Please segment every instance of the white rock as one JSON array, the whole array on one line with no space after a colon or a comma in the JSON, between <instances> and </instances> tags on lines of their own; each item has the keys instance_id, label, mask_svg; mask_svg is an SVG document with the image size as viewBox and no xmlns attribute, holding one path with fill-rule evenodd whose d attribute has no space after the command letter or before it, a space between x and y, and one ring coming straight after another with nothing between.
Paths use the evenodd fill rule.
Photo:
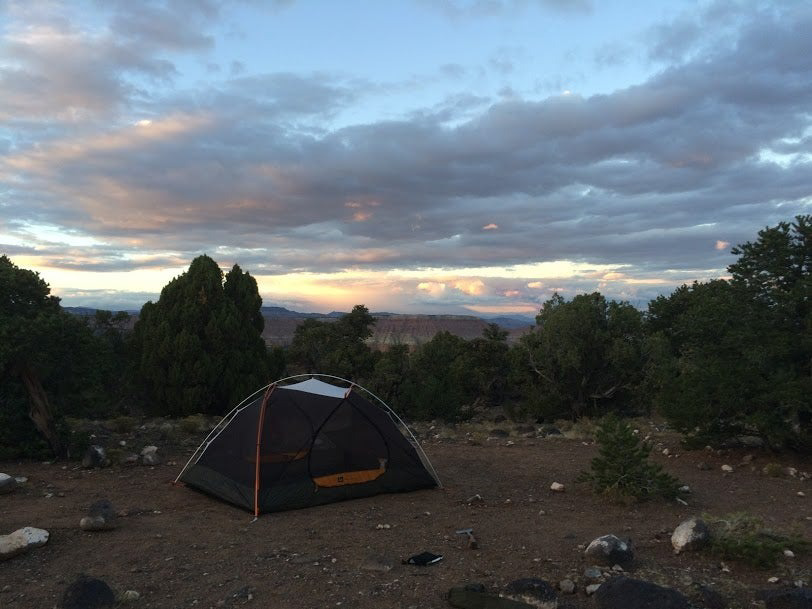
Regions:
<instances>
[{"instance_id":1,"label":"white rock","mask_svg":"<svg viewBox=\"0 0 812 609\"><path fill-rule=\"evenodd\" d=\"M733 472L733 467L727 464L725 464L721 466L721 470L724 472L729 473Z\"/></svg>"},{"instance_id":2,"label":"white rock","mask_svg":"<svg viewBox=\"0 0 812 609\"><path fill-rule=\"evenodd\" d=\"M25 536L16 531L8 535L0 535L0 561L8 559L24 552L28 549L28 544Z\"/></svg>"},{"instance_id":3,"label":"white rock","mask_svg":"<svg viewBox=\"0 0 812 609\"><path fill-rule=\"evenodd\" d=\"M48 541L49 537L49 532L43 529L32 527L25 527L14 532L16 534L20 534L26 541L28 548L44 546Z\"/></svg>"},{"instance_id":4,"label":"white rock","mask_svg":"<svg viewBox=\"0 0 812 609\"><path fill-rule=\"evenodd\" d=\"M565 488L566 487L562 484L558 482L553 482L550 487L550 491L551 490L555 492L564 492Z\"/></svg>"},{"instance_id":5,"label":"white rock","mask_svg":"<svg viewBox=\"0 0 812 609\"><path fill-rule=\"evenodd\" d=\"M26 551L30 548L44 545L48 541L49 533L45 530L32 527L25 527L15 531L8 535L4 535L0 536L0 560L4 560L10 558Z\"/></svg>"},{"instance_id":6,"label":"white rock","mask_svg":"<svg viewBox=\"0 0 812 609\"><path fill-rule=\"evenodd\" d=\"M590 596L593 594L600 588L601 584L591 584L587 586L586 585L585 591L588 596Z\"/></svg>"},{"instance_id":7,"label":"white rock","mask_svg":"<svg viewBox=\"0 0 812 609\"><path fill-rule=\"evenodd\" d=\"M776 583L780 581L778 577L774 576L771 577L767 579L768 583Z\"/></svg>"},{"instance_id":8,"label":"white rock","mask_svg":"<svg viewBox=\"0 0 812 609\"><path fill-rule=\"evenodd\" d=\"M805 493L802 491L798 491L797 494L798 497L805 497Z\"/></svg>"},{"instance_id":9,"label":"white rock","mask_svg":"<svg viewBox=\"0 0 812 609\"><path fill-rule=\"evenodd\" d=\"M794 552L793 551L789 549L785 549L783 552L783 555L788 558L794 558L795 556Z\"/></svg>"}]
</instances>

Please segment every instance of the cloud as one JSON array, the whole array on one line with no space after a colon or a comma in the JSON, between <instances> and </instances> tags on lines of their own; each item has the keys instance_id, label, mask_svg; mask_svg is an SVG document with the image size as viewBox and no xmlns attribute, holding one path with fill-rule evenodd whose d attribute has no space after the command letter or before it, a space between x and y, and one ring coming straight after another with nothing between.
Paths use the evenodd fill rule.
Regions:
<instances>
[{"instance_id":1,"label":"cloud","mask_svg":"<svg viewBox=\"0 0 812 609\"><path fill-rule=\"evenodd\" d=\"M800 3L739 12L721 30L694 27L697 17L681 17L648 33L651 58L662 67L635 85L597 95L514 96L496 101L462 92L404 114L353 122L334 119L387 87L343 74L237 72L180 88L173 86L182 53L207 54L213 25L224 13L217 3L109 3L107 21L94 28L80 27L68 10L47 17L20 3L0 49L0 121L7 120L0 166L3 250L26 243L54 268L74 269L81 263L113 273L149 264L128 254L138 250L175 264L205 252L217 253L264 277L361 269L371 273L400 270L506 268L565 260L592 268L594 273L573 270L548 277L530 273L497 283L484 276L464 281L450 273L397 286L459 306L475 301L491 307L522 297L535 306L553 290L604 289L621 298L644 299L682 281L717 276L733 261L728 245L753 239L758 229L810 210L810 107L812 103L812 9ZM29 227L46 225L94 240L77 259L75 250L58 251ZM496 2L470 5L480 11L523 10L529 3ZM589 2L547 2L545 8L590 10ZM724 13L707 10L703 18L712 24L724 21ZM444 72L457 78L470 76L460 67L446 66ZM180 18L193 5L188 21Z\"/></svg>"}]
</instances>

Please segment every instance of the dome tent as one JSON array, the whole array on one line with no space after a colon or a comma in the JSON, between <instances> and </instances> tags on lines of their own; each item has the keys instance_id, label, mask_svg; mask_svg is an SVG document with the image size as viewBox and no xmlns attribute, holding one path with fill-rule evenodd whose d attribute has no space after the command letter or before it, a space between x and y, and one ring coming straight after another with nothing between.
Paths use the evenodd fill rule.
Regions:
<instances>
[{"instance_id":1,"label":"dome tent","mask_svg":"<svg viewBox=\"0 0 812 609\"><path fill-rule=\"evenodd\" d=\"M281 379L255 392L226 415L201 444L178 476L177 481L259 514L306 507L383 493L400 492L440 486L439 479L418 442L400 418L381 400L364 388L334 376L308 374Z\"/></svg>"}]
</instances>

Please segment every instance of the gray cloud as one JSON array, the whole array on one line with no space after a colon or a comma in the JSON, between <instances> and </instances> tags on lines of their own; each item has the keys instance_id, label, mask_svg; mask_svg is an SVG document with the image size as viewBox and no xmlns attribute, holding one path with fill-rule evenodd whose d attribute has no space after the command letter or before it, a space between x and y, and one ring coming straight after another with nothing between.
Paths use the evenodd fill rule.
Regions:
<instances>
[{"instance_id":1,"label":"gray cloud","mask_svg":"<svg viewBox=\"0 0 812 609\"><path fill-rule=\"evenodd\" d=\"M55 107L52 96L39 107L30 99L51 90L67 105L101 114L118 104L133 104L138 94L123 76L129 70L157 78L171 78L174 67L160 56L165 49L207 49L207 35L149 26L157 10L181 16L182 4L154 5L139 13L128 4L114 10L114 29L129 28L131 39L115 41L72 33L66 43L78 54L60 62L57 51L13 41L1 51L17 63L0 74L0 87L9 92L0 108L8 117L32 102L0 164L0 181L14 185L0 196L8 233L21 234L27 222L92 233L103 244L82 248L96 270L128 269L137 264L120 252L135 240L139 249L157 253L156 264L182 261L205 251L217 256L217 247L254 274L271 275L297 270L327 272L350 268L364 269L510 266L566 259L590 264L625 265L624 277L642 283L578 276L557 287L552 281L542 294L526 287L532 277L488 283L490 303L504 302L506 291L533 303L548 297L550 288L600 290L631 299L650 298L669 286L644 282L656 275L676 283L696 277L718 276L733 259L727 246L755 238L756 230L810 209L809 160L809 108L812 103L812 9L800 4L739 17L710 44L710 34L680 20L653 33L652 58L672 62L636 86L590 97L564 95L535 99L484 100L464 92L398 119L331 128L330 121L352 106L386 90L380 85L328 74L270 74L232 77L207 86L139 102L140 116L153 116L152 124L120 124L99 131L94 120L76 125L84 137L44 126ZM74 252L56 248L43 253L54 267L76 268ZM98 70L77 82L67 82L83 60L98 62ZM197 20L212 20L218 6L203 3ZM773 162L764 150L796 158ZM454 78L465 74L454 66L441 69Z\"/></svg>"}]
</instances>

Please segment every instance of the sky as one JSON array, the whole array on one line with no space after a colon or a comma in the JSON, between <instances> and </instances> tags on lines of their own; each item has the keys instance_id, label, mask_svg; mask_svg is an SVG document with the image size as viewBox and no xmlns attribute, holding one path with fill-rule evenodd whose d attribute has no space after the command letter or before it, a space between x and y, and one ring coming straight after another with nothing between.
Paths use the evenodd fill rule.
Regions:
<instances>
[{"instance_id":1,"label":"sky","mask_svg":"<svg viewBox=\"0 0 812 609\"><path fill-rule=\"evenodd\" d=\"M593 290L639 307L685 283L725 277L733 246L757 239L758 230L812 211L812 5L807 0L684 0L341 0L0 0L0 250L18 266L38 272L65 305L136 310L202 253L211 256L226 271L236 264L256 278L265 305L326 313L364 303L372 312L533 315L556 291L566 298Z\"/></svg>"}]
</instances>

